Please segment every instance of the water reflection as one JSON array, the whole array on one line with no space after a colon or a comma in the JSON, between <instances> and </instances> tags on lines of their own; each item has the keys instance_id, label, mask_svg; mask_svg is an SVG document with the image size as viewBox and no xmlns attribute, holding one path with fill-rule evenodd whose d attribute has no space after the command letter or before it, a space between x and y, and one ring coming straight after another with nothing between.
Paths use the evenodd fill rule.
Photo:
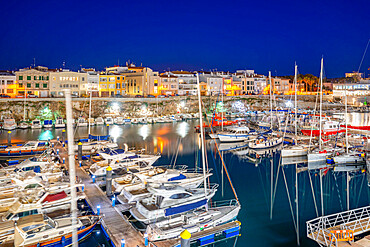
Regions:
<instances>
[{"instance_id":1,"label":"water reflection","mask_svg":"<svg viewBox=\"0 0 370 247\"><path fill-rule=\"evenodd\" d=\"M147 140L145 139L149 136L150 132L149 125L146 124L144 125L140 127L139 126L138 134L143 137L143 140Z\"/></svg>"},{"instance_id":2,"label":"water reflection","mask_svg":"<svg viewBox=\"0 0 370 247\"><path fill-rule=\"evenodd\" d=\"M117 139L121 136L123 131L122 128L118 127L120 126L115 125L114 126L113 125L109 131L110 136L112 137L114 142L117 142Z\"/></svg>"},{"instance_id":3,"label":"water reflection","mask_svg":"<svg viewBox=\"0 0 370 247\"><path fill-rule=\"evenodd\" d=\"M176 130L177 134L178 134L183 138L188 134L189 130L189 123L185 122L182 122L178 124Z\"/></svg>"}]
</instances>

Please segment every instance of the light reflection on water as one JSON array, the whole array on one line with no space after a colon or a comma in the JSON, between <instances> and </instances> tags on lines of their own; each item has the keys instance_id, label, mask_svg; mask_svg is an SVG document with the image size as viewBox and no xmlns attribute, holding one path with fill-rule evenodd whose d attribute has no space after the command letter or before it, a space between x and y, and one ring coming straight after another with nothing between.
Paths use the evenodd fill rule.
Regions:
<instances>
[{"instance_id":1,"label":"light reflection on water","mask_svg":"<svg viewBox=\"0 0 370 247\"><path fill-rule=\"evenodd\" d=\"M273 154L271 158L265 158L257 165L247 158L245 150L223 152L225 163L240 200L242 208L238 218L242 224L242 233L236 246L240 247L249 246L271 246L276 247L283 246L291 247L296 246L295 232L288 199L288 194L295 209L295 165L286 165L278 171L280 157L278 153ZM199 134L193 131L198 121L184 122L148 125L124 125L120 126L114 125L110 127L110 133L120 146L125 142L130 147L134 147L138 149L145 148L148 152L155 153L160 152L163 156L159 159L158 164L169 164L179 150L176 164L185 164L194 169L194 164L200 164L201 156L199 155L200 145ZM302 171L298 175L301 238L302 242L301 247L316 246L313 242L305 237L305 221L316 217L314 203L308 175L311 175L316 200L320 209L320 194L319 177L317 171ZM324 183L324 203L326 214L335 213L345 209L346 201L346 176L342 173L336 173L329 171L323 179ZM212 170L211 182L220 184L224 179L224 198L221 194L222 186L220 186L214 200L225 200L234 198L226 177L221 174L221 163L216 151L214 142L206 140L207 146L209 166ZM367 185L365 175L361 173L354 173L350 183L350 192L351 208L369 205L369 189ZM42 130L16 130L12 134L16 140L33 140L40 138L47 140L49 136L62 136L62 129ZM273 216L270 220L271 176L271 170L273 170L273 189L276 181L276 196L273 206ZM97 135L106 135L106 126L93 126L90 134ZM80 127L75 132L75 138L83 138L87 136L88 127ZM0 135L2 142L6 142L7 134L4 130ZM215 245L216 246L233 246L234 241ZM221 146L226 150L231 149L235 144ZM353 114L357 121L364 121L363 114L359 120L357 115ZM286 176L287 190L284 181ZM99 245L90 243L94 247Z\"/></svg>"}]
</instances>

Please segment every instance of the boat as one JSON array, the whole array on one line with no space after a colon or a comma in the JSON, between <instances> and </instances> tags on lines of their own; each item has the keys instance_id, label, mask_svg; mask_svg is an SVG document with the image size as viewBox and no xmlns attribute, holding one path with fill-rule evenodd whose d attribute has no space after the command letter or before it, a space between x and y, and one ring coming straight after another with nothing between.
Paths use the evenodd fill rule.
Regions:
<instances>
[{"instance_id":1,"label":"boat","mask_svg":"<svg viewBox=\"0 0 370 247\"><path fill-rule=\"evenodd\" d=\"M88 123L85 118L79 117L77 121L77 127L87 127L88 125Z\"/></svg>"},{"instance_id":2,"label":"boat","mask_svg":"<svg viewBox=\"0 0 370 247\"><path fill-rule=\"evenodd\" d=\"M106 125L109 124L109 125L113 125L114 123L114 121L112 117L109 116L105 118L104 121Z\"/></svg>"},{"instance_id":3,"label":"boat","mask_svg":"<svg viewBox=\"0 0 370 247\"><path fill-rule=\"evenodd\" d=\"M88 139L80 139L79 142L81 143L82 147L82 152L85 152L94 153L102 149L114 149L118 147L119 146L115 143L109 140L110 139L109 136L94 136L90 134ZM75 151L78 151L78 144L74 146Z\"/></svg>"},{"instance_id":4,"label":"boat","mask_svg":"<svg viewBox=\"0 0 370 247\"><path fill-rule=\"evenodd\" d=\"M222 142L239 142L252 140L256 139L256 135L252 135L257 133L255 131L251 131L248 127L244 126L239 126L241 127L235 127L231 128L227 131L221 132L217 134L217 136L221 143Z\"/></svg>"},{"instance_id":5,"label":"boat","mask_svg":"<svg viewBox=\"0 0 370 247\"><path fill-rule=\"evenodd\" d=\"M340 134L345 132L345 129L341 127L340 126L339 122L335 121L324 121L326 122L320 121L324 123L320 124L322 125L321 136L327 136ZM311 136L320 136L320 128L316 126L305 126L307 127L301 129L301 131L304 135Z\"/></svg>"},{"instance_id":6,"label":"boat","mask_svg":"<svg viewBox=\"0 0 370 247\"><path fill-rule=\"evenodd\" d=\"M9 221L5 222L0 222L0 245L3 246L9 246L9 247L14 245L14 232L15 222L13 221Z\"/></svg>"},{"instance_id":7,"label":"boat","mask_svg":"<svg viewBox=\"0 0 370 247\"><path fill-rule=\"evenodd\" d=\"M66 123L65 125L63 118L59 117L55 120L55 122L54 127L57 128L64 128L66 127Z\"/></svg>"},{"instance_id":8,"label":"boat","mask_svg":"<svg viewBox=\"0 0 370 247\"><path fill-rule=\"evenodd\" d=\"M131 119L124 119L124 124L131 124Z\"/></svg>"},{"instance_id":9,"label":"boat","mask_svg":"<svg viewBox=\"0 0 370 247\"><path fill-rule=\"evenodd\" d=\"M72 223L72 217L63 217L55 219L52 219L44 215L39 214L37 215L32 215L24 217L17 221L14 237L14 247L39 246L68 246L72 244L72 234L73 230ZM77 222L75 226L77 229L78 241L80 241L87 237L94 229L97 224L100 220L102 216L92 215L82 216L77 218Z\"/></svg>"},{"instance_id":10,"label":"boat","mask_svg":"<svg viewBox=\"0 0 370 247\"><path fill-rule=\"evenodd\" d=\"M41 129L42 127L41 121L37 119L36 119L32 121L31 126L32 129Z\"/></svg>"},{"instance_id":11,"label":"boat","mask_svg":"<svg viewBox=\"0 0 370 247\"><path fill-rule=\"evenodd\" d=\"M43 127L46 128L52 128L53 126L53 121L51 120L44 120L43 123Z\"/></svg>"},{"instance_id":12,"label":"boat","mask_svg":"<svg viewBox=\"0 0 370 247\"><path fill-rule=\"evenodd\" d=\"M99 118L95 118L95 124L98 125L104 125L104 119L101 117L97 117Z\"/></svg>"},{"instance_id":13,"label":"boat","mask_svg":"<svg viewBox=\"0 0 370 247\"><path fill-rule=\"evenodd\" d=\"M218 185L216 184L209 189L202 188L188 189L178 186L168 186L162 185L158 188L148 187L147 189L152 195L137 201L135 207L131 208L130 211L131 215L137 220L145 224L149 224L160 220L170 216L172 217L179 214L202 207L206 207L208 200L214 196L217 190Z\"/></svg>"},{"instance_id":14,"label":"boat","mask_svg":"<svg viewBox=\"0 0 370 247\"><path fill-rule=\"evenodd\" d=\"M30 123L26 121L22 121L18 124L18 128L21 129L25 129L30 128Z\"/></svg>"},{"instance_id":15,"label":"boat","mask_svg":"<svg viewBox=\"0 0 370 247\"><path fill-rule=\"evenodd\" d=\"M16 125L15 119L11 118L9 119L4 119L3 125L3 129L6 130L13 130L17 128L17 123Z\"/></svg>"},{"instance_id":16,"label":"boat","mask_svg":"<svg viewBox=\"0 0 370 247\"><path fill-rule=\"evenodd\" d=\"M146 118L140 118L138 121L139 124L147 124L148 123Z\"/></svg>"},{"instance_id":17,"label":"boat","mask_svg":"<svg viewBox=\"0 0 370 247\"><path fill-rule=\"evenodd\" d=\"M308 149L309 149L307 145L299 144L298 145L286 146L281 150L281 155L283 158L285 157L289 157L306 156L308 153Z\"/></svg>"},{"instance_id":18,"label":"boat","mask_svg":"<svg viewBox=\"0 0 370 247\"><path fill-rule=\"evenodd\" d=\"M139 123L139 119L135 118L132 118L131 120L131 124L138 124Z\"/></svg>"},{"instance_id":19,"label":"boat","mask_svg":"<svg viewBox=\"0 0 370 247\"><path fill-rule=\"evenodd\" d=\"M149 241L157 241L169 239L174 238L178 238L185 228L191 234L192 234L235 220L239 212L241 207L239 203L234 200L230 200L232 201L216 202L214 203L215 207L211 207L207 209L202 208L191 211L181 215L180 216L170 217L158 222L148 225L146 231Z\"/></svg>"},{"instance_id":20,"label":"boat","mask_svg":"<svg viewBox=\"0 0 370 247\"><path fill-rule=\"evenodd\" d=\"M9 158L14 157L33 156L38 154L42 154L49 146L49 142L39 141L29 141L19 146L5 146L7 147L0 148L0 157L5 157Z\"/></svg>"},{"instance_id":21,"label":"boat","mask_svg":"<svg viewBox=\"0 0 370 247\"><path fill-rule=\"evenodd\" d=\"M88 118L88 123L90 126L94 126L95 125L95 121L94 118L90 118L92 117Z\"/></svg>"},{"instance_id":22,"label":"boat","mask_svg":"<svg viewBox=\"0 0 370 247\"><path fill-rule=\"evenodd\" d=\"M281 137L277 137L269 136L267 137L263 136L259 136L259 137L252 141L248 143L248 147L251 149L267 149L281 145L283 142L283 138Z\"/></svg>"},{"instance_id":23,"label":"boat","mask_svg":"<svg viewBox=\"0 0 370 247\"><path fill-rule=\"evenodd\" d=\"M122 125L125 124L124 118L122 117L118 117L114 119L114 123L118 125Z\"/></svg>"}]
</instances>

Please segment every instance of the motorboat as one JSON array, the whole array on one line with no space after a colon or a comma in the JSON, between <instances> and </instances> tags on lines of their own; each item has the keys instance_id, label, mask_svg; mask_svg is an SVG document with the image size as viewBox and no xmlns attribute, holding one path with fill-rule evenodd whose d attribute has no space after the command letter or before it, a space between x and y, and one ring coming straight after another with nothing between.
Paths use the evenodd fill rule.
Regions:
<instances>
[{"instance_id":1,"label":"motorboat","mask_svg":"<svg viewBox=\"0 0 370 247\"><path fill-rule=\"evenodd\" d=\"M13 146L9 146L2 148L0 148L0 157L16 157L31 156L39 154L41 154L49 147L49 143L48 142L40 141L29 141L21 145Z\"/></svg>"},{"instance_id":2,"label":"motorboat","mask_svg":"<svg viewBox=\"0 0 370 247\"><path fill-rule=\"evenodd\" d=\"M283 158L285 157L289 157L306 156L308 153L309 148L307 145L299 144L298 145L284 146L284 147L281 151L281 155Z\"/></svg>"},{"instance_id":3,"label":"motorboat","mask_svg":"<svg viewBox=\"0 0 370 247\"><path fill-rule=\"evenodd\" d=\"M321 136L326 136L335 135L346 132L345 128L341 127L340 126L339 122L335 121L328 120L328 121L321 120L322 124ZM308 126L304 126L301 130L301 131L304 135L311 136L320 136L320 130L319 126L315 125L312 125Z\"/></svg>"},{"instance_id":4,"label":"motorboat","mask_svg":"<svg viewBox=\"0 0 370 247\"><path fill-rule=\"evenodd\" d=\"M149 241L157 241L174 238L178 238L185 228L191 234L192 234L235 220L239 212L241 207L239 203L234 200L230 201L220 202L215 202L216 207L209 207L207 211L205 208L200 208L183 214L179 216L169 217L161 221L153 223L147 226L146 232L148 236Z\"/></svg>"},{"instance_id":5,"label":"motorboat","mask_svg":"<svg viewBox=\"0 0 370 247\"><path fill-rule=\"evenodd\" d=\"M106 125L109 124L109 125L113 125L114 123L114 121L112 117L109 116L104 119Z\"/></svg>"},{"instance_id":6,"label":"motorboat","mask_svg":"<svg viewBox=\"0 0 370 247\"><path fill-rule=\"evenodd\" d=\"M21 121L20 123L19 121L18 128L21 129L25 129L30 128L30 123L26 121Z\"/></svg>"},{"instance_id":7,"label":"motorboat","mask_svg":"<svg viewBox=\"0 0 370 247\"><path fill-rule=\"evenodd\" d=\"M52 128L53 126L53 121L51 120L44 120L43 123L43 127L46 128Z\"/></svg>"},{"instance_id":8,"label":"motorboat","mask_svg":"<svg viewBox=\"0 0 370 247\"><path fill-rule=\"evenodd\" d=\"M88 118L88 123L90 126L94 126L95 125L95 121L94 118Z\"/></svg>"},{"instance_id":9,"label":"motorboat","mask_svg":"<svg viewBox=\"0 0 370 247\"><path fill-rule=\"evenodd\" d=\"M97 117L99 118L95 118L95 124L98 125L104 125L104 119L101 117Z\"/></svg>"},{"instance_id":10,"label":"motorboat","mask_svg":"<svg viewBox=\"0 0 370 247\"><path fill-rule=\"evenodd\" d=\"M125 124L124 118L122 117L118 117L114 119L114 123L118 125L122 125Z\"/></svg>"},{"instance_id":11,"label":"motorboat","mask_svg":"<svg viewBox=\"0 0 370 247\"><path fill-rule=\"evenodd\" d=\"M139 124L147 124L148 123L146 118L141 118L137 121L139 121Z\"/></svg>"},{"instance_id":12,"label":"motorboat","mask_svg":"<svg viewBox=\"0 0 370 247\"><path fill-rule=\"evenodd\" d=\"M186 172L182 172L177 176L168 177L168 174L162 173L148 178L142 175L143 172L133 174L127 174L120 178L124 181L125 183L130 175L134 175L131 183L127 184L119 184L117 188L121 190L120 195L117 196L117 200L122 204L128 204L129 206L134 204L138 201L151 195L151 192L146 188L149 186L154 188L158 188L162 185L173 185L180 186L187 189L191 189L199 187L204 181L204 175L199 173ZM207 172L206 176L207 178L213 174ZM178 174L178 172L174 172L174 174Z\"/></svg>"},{"instance_id":13,"label":"motorboat","mask_svg":"<svg viewBox=\"0 0 370 247\"><path fill-rule=\"evenodd\" d=\"M135 118L132 118L131 120L131 124L138 124L139 123L139 119Z\"/></svg>"},{"instance_id":14,"label":"motorboat","mask_svg":"<svg viewBox=\"0 0 370 247\"><path fill-rule=\"evenodd\" d=\"M147 189L152 195L137 201L135 207L131 208L130 211L131 215L137 220L145 224L149 224L160 220L170 216L172 217L179 214L202 207L206 207L208 200L214 196L217 190L218 185L216 184L209 188L202 188L188 189L178 186L168 186L162 185L158 188L148 187Z\"/></svg>"},{"instance_id":15,"label":"motorboat","mask_svg":"<svg viewBox=\"0 0 370 247\"><path fill-rule=\"evenodd\" d=\"M227 131L221 132L217 134L218 139L222 142L237 142L248 141L256 139L256 132L251 132L249 128L244 126L240 126L242 127L235 127L231 128Z\"/></svg>"},{"instance_id":16,"label":"motorboat","mask_svg":"<svg viewBox=\"0 0 370 247\"><path fill-rule=\"evenodd\" d=\"M63 118L58 117L55 121L54 127L57 128L65 128L66 126L65 122L64 122Z\"/></svg>"},{"instance_id":17,"label":"motorboat","mask_svg":"<svg viewBox=\"0 0 370 247\"><path fill-rule=\"evenodd\" d=\"M32 121L31 126L32 129L41 129L42 128L42 124L40 120L36 119Z\"/></svg>"},{"instance_id":18,"label":"motorboat","mask_svg":"<svg viewBox=\"0 0 370 247\"><path fill-rule=\"evenodd\" d=\"M11 118L7 119L5 119L3 123L3 129L6 130L13 130L17 128L17 123L16 125L15 119Z\"/></svg>"},{"instance_id":19,"label":"motorboat","mask_svg":"<svg viewBox=\"0 0 370 247\"><path fill-rule=\"evenodd\" d=\"M37 215L32 215L24 217L17 221L14 237L14 247L33 246L45 246L51 243L61 243L61 245L67 246L72 244L72 231L73 233L72 217L61 217L56 219L52 219L44 215L39 214ZM82 240L90 234L100 220L102 216L94 215L90 215L86 216L82 216L78 217L75 227L77 228L78 237L78 241Z\"/></svg>"},{"instance_id":20,"label":"motorboat","mask_svg":"<svg viewBox=\"0 0 370 247\"><path fill-rule=\"evenodd\" d=\"M266 149L281 145L283 143L283 139L282 137L268 136L259 136L259 137L255 139L255 140L248 143L249 148L252 149Z\"/></svg>"},{"instance_id":21,"label":"motorboat","mask_svg":"<svg viewBox=\"0 0 370 247\"><path fill-rule=\"evenodd\" d=\"M110 166L114 174L119 174L127 172L128 170L137 171L141 171L151 169L153 164L160 158L160 155L135 155L133 156L128 156L119 160L104 160L96 162L90 166L89 170L90 174L97 176L95 177L105 176L107 167Z\"/></svg>"},{"instance_id":22,"label":"motorboat","mask_svg":"<svg viewBox=\"0 0 370 247\"><path fill-rule=\"evenodd\" d=\"M85 118L79 117L77 121L77 127L87 127L88 125L88 123Z\"/></svg>"}]
</instances>

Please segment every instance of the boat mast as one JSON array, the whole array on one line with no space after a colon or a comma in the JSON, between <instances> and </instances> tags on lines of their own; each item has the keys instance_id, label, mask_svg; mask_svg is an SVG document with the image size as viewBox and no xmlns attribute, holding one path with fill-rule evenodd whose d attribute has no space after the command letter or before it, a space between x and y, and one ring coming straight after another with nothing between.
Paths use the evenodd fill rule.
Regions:
<instances>
[{"instance_id":1,"label":"boat mast","mask_svg":"<svg viewBox=\"0 0 370 247\"><path fill-rule=\"evenodd\" d=\"M89 112L88 127L88 135L90 136L91 125L90 121L91 117L91 112L92 104L91 106L92 102L92 86L90 82L90 93L89 108Z\"/></svg>"},{"instance_id":2,"label":"boat mast","mask_svg":"<svg viewBox=\"0 0 370 247\"><path fill-rule=\"evenodd\" d=\"M27 99L26 89L24 95L25 95L24 102L24 115L23 119L25 122L26 114L26 97Z\"/></svg>"},{"instance_id":3,"label":"boat mast","mask_svg":"<svg viewBox=\"0 0 370 247\"><path fill-rule=\"evenodd\" d=\"M347 113L348 109L347 111L347 87L345 90L345 118L346 134L346 151L347 155L349 153L348 140L348 122L347 117L348 119Z\"/></svg>"},{"instance_id":4,"label":"boat mast","mask_svg":"<svg viewBox=\"0 0 370 247\"><path fill-rule=\"evenodd\" d=\"M272 130L273 121L272 116L272 88L271 75L271 71L269 71L269 82L270 88L269 86L270 100L270 129Z\"/></svg>"},{"instance_id":5,"label":"boat mast","mask_svg":"<svg viewBox=\"0 0 370 247\"><path fill-rule=\"evenodd\" d=\"M294 79L295 95L295 135L297 139L297 66L295 63L295 75ZM296 142L295 144L297 144Z\"/></svg>"},{"instance_id":6,"label":"boat mast","mask_svg":"<svg viewBox=\"0 0 370 247\"><path fill-rule=\"evenodd\" d=\"M203 171L204 188L205 196L207 196L207 184L206 175L205 156L204 138L203 125L203 120L201 103L200 84L199 79L199 75L197 72L197 76L198 94L199 112L200 125L201 143L202 153Z\"/></svg>"},{"instance_id":7,"label":"boat mast","mask_svg":"<svg viewBox=\"0 0 370 247\"><path fill-rule=\"evenodd\" d=\"M319 148L321 151L321 146L322 130L322 89L323 73L323 57L321 60L320 81L320 110L319 127Z\"/></svg>"},{"instance_id":8,"label":"boat mast","mask_svg":"<svg viewBox=\"0 0 370 247\"><path fill-rule=\"evenodd\" d=\"M72 247L78 247L78 242L77 227L76 229L77 223L77 210L76 189L75 185L76 179L75 164L74 147L73 126L72 111L71 89L65 90L66 106L67 128L68 147L69 169L69 173L71 193L71 202L72 224Z\"/></svg>"}]
</instances>

